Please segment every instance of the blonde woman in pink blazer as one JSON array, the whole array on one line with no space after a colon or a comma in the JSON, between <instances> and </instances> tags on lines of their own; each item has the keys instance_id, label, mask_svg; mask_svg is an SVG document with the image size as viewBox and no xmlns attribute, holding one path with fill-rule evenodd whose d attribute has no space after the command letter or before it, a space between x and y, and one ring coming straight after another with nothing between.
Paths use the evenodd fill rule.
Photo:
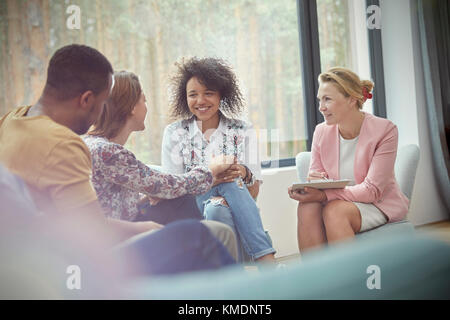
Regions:
<instances>
[{"instance_id":1,"label":"blonde woman in pink blazer","mask_svg":"<svg viewBox=\"0 0 450 320\"><path fill-rule=\"evenodd\" d=\"M353 238L356 233L369 230L389 222L402 220L408 211L408 199L401 191L395 179L394 170L398 141L398 131L396 126L389 120L371 115L362 111L363 102L372 97L373 82L366 80L362 80L353 72L345 68L335 67L320 75L318 95L320 110L326 121L316 126L313 137L310 166L308 179L350 179L349 185L343 189L329 189L324 191L312 188L305 188L304 193L297 192L289 188L288 193L291 198L299 201L298 210L298 243L300 251L320 246L327 242L333 242Z\"/></svg>"}]
</instances>

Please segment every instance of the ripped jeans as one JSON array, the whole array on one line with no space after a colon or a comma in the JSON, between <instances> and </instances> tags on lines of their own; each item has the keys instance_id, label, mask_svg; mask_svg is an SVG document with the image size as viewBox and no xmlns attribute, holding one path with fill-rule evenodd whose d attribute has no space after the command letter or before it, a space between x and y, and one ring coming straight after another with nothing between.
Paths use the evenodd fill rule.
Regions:
<instances>
[{"instance_id":1,"label":"ripped jeans","mask_svg":"<svg viewBox=\"0 0 450 320\"><path fill-rule=\"evenodd\" d=\"M257 259L268 254L276 252L271 243L270 239L264 231L259 211L254 200L240 178L237 178L234 182L224 183L214 186L207 193L197 196L197 204L205 219L218 221L229 225L237 235L238 241L242 246L244 252L239 251L239 261L247 260L246 255L253 260ZM210 199L214 197L223 197L228 204L228 207L219 200Z\"/></svg>"}]
</instances>

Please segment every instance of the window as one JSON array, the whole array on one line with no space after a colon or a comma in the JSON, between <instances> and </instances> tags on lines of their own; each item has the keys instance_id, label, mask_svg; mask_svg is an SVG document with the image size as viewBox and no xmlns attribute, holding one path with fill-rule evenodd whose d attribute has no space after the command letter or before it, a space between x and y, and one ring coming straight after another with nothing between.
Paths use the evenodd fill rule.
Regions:
<instances>
[{"instance_id":1,"label":"window","mask_svg":"<svg viewBox=\"0 0 450 320\"><path fill-rule=\"evenodd\" d=\"M317 0L318 25L320 49L321 70L324 71L334 66L340 66L348 68L355 72L363 79L371 79L369 56L368 39L366 24L366 9L365 0ZM372 114L372 100L368 100L364 105L364 110Z\"/></svg>"},{"instance_id":2,"label":"window","mask_svg":"<svg viewBox=\"0 0 450 320\"><path fill-rule=\"evenodd\" d=\"M60 47L73 42L86 44L95 47L109 58L115 70L129 70L139 75L147 97L149 109L145 131L131 136L127 145L139 158L148 163L159 164L163 129L170 121L167 116L168 106L168 81L175 62L182 57L199 56L214 56L226 59L236 72L247 104L248 118L258 130L263 154L262 158L292 157L306 148L305 112L302 103L300 62L296 7L296 0L188 0L159 0L150 1L132 0L88 1L74 0L41 2L9 1L0 3L0 34L2 42L0 74L13 74L13 83L1 83L2 104L9 106L1 114L18 105L32 103L37 100L45 81L45 69L51 55ZM78 5L81 10L81 30L70 30L66 27L67 9L68 5ZM269 142L277 139L281 140L279 144Z\"/></svg>"},{"instance_id":3,"label":"window","mask_svg":"<svg viewBox=\"0 0 450 320\"><path fill-rule=\"evenodd\" d=\"M161 136L164 126L170 122L166 115L168 98L166 90L173 63L184 57L195 56L199 57L212 56L223 58L234 68L246 101L247 111L246 117L254 125L259 138L262 160L294 157L296 153L306 150L306 136L305 113L302 101L300 63L296 7L295 0L268 1L254 0L247 1L237 0L186 1L182 0L156 2L145 10L153 23L145 29L144 38L154 46L149 48L155 52L147 61L149 72L154 72L156 77L148 80L151 89L147 90L151 104L147 127L151 129L137 135L129 142L129 147L141 157L155 163L159 163ZM152 38L153 33L157 41Z\"/></svg>"},{"instance_id":4,"label":"window","mask_svg":"<svg viewBox=\"0 0 450 320\"><path fill-rule=\"evenodd\" d=\"M296 154L307 149L314 127L320 116L311 121L310 113L314 111L316 91L312 93L314 102L305 99L305 83L307 77L306 86L317 81L317 72L334 65L349 67L365 78L370 78L365 20L365 0L226 0L130 0L90 1L74 0L70 1L0 1L0 73L4 79L11 79L0 84L0 115L19 105L32 104L38 99L44 84L46 75L45 69L52 54L60 47L72 43L81 43L97 48L109 58L115 70L129 70L139 75L148 101L147 129L130 137L127 147L146 163L159 164L163 129L171 121L168 117L169 78L174 69L174 63L184 57L199 56L214 56L226 59L236 72L247 106L247 117L258 131L261 158L268 166L291 165ZM314 5L318 19L311 22L311 30L318 30L319 53L314 53L321 62L314 72L305 73L299 45L299 6ZM81 10L81 29L67 29L66 20L69 15L66 11L69 5L78 5ZM285 159L278 164L277 159Z\"/></svg>"}]
</instances>

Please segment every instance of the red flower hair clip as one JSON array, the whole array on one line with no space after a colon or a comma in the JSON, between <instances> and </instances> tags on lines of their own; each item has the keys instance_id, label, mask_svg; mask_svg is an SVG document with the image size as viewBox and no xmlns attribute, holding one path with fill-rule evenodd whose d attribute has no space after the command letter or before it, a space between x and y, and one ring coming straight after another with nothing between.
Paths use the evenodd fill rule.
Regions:
<instances>
[{"instance_id":1,"label":"red flower hair clip","mask_svg":"<svg viewBox=\"0 0 450 320\"><path fill-rule=\"evenodd\" d=\"M368 92L366 87L363 87L363 95L365 99L365 100L370 99L374 96L372 94Z\"/></svg>"}]
</instances>

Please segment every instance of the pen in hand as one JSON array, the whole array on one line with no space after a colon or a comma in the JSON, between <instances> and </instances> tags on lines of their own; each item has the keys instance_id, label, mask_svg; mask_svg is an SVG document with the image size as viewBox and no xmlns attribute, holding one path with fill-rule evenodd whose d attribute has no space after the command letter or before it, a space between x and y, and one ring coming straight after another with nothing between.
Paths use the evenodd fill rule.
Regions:
<instances>
[{"instance_id":1,"label":"pen in hand","mask_svg":"<svg viewBox=\"0 0 450 320\"><path fill-rule=\"evenodd\" d=\"M326 173L324 172L311 171L309 174L307 179L309 183L312 180L322 179L328 181L330 181L329 180Z\"/></svg>"}]
</instances>

